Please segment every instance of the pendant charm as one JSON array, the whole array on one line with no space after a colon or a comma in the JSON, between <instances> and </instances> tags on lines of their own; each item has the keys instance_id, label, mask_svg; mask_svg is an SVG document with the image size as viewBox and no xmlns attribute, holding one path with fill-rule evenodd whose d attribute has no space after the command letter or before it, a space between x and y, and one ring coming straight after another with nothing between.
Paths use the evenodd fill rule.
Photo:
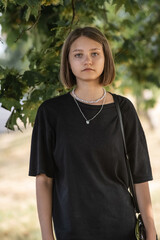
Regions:
<instances>
[{"instance_id":1,"label":"pendant charm","mask_svg":"<svg viewBox=\"0 0 160 240\"><path fill-rule=\"evenodd\" d=\"M89 124L89 122L90 121L86 120L86 124Z\"/></svg>"}]
</instances>

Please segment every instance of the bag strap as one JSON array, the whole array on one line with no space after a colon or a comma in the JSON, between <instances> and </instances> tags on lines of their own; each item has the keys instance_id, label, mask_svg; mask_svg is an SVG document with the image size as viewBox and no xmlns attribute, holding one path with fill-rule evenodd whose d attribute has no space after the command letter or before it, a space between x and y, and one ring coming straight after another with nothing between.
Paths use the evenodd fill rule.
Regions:
<instances>
[{"instance_id":1,"label":"bag strap","mask_svg":"<svg viewBox=\"0 0 160 240\"><path fill-rule=\"evenodd\" d=\"M115 104L119 119L120 123L121 130L122 134L123 142L125 154L126 157L125 158L127 169L128 174L129 178L129 185L131 193L133 197L133 202L136 212L136 213L140 213L137 200L136 194L134 186L133 179L130 166L128 152L127 153L127 148L126 143L124 130L122 116L120 108L118 99L116 94L111 93L114 99Z\"/></svg>"}]
</instances>

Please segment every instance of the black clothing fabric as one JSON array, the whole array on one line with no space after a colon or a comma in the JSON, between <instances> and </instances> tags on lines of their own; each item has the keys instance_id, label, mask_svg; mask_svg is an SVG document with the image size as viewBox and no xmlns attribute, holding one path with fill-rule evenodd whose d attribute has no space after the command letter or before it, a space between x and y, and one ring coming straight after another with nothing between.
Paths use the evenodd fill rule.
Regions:
<instances>
[{"instance_id":1,"label":"black clothing fabric","mask_svg":"<svg viewBox=\"0 0 160 240\"><path fill-rule=\"evenodd\" d=\"M29 175L34 176L44 172L48 177L53 178L53 219L55 232L57 240L135 240L134 230L135 226L135 216L132 201L128 189L128 179L122 138L119 120L114 103L105 104L102 110L96 118L92 120L87 124L79 109L69 91L66 94L52 98L42 103L38 110L32 135ZM147 145L143 129L135 109L131 101L127 98L117 94L120 105L123 120L127 146L134 183L141 183L147 181L152 180L152 174ZM99 110L102 106L88 104L78 101L80 107L87 119L92 118Z\"/></svg>"}]
</instances>

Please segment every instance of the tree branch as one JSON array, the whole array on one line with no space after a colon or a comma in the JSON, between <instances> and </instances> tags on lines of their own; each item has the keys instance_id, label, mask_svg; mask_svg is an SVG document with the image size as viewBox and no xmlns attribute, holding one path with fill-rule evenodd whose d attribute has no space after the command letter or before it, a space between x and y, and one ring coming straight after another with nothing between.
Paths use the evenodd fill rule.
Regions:
<instances>
[{"instance_id":1,"label":"tree branch","mask_svg":"<svg viewBox=\"0 0 160 240\"><path fill-rule=\"evenodd\" d=\"M24 33L30 30L37 25L38 22L41 15L41 11L40 9L38 16L36 20L33 24L33 25L28 28L23 30L19 35L15 41L15 43L19 40Z\"/></svg>"},{"instance_id":2,"label":"tree branch","mask_svg":"<svg viewBox=\"0 0 160 240\"><path fill-rule=\"evenodd\" d=\"M75 15L75 0L72 0L72 11L73 13L71 22L71 26L72 26L74 21Z\"/></svg>"},{"instance_id":3,"label":"tree branch","mask_svg":"<svg viewBox=\"0 0 160 240\"><path fill-rule=\"evenodd\" d=\"M72 17L71 24L69 30L69 34L71 32L73 23L75 18L75 0L72 0L71 4L72 2Z\"/></svg>"}]
</instances>

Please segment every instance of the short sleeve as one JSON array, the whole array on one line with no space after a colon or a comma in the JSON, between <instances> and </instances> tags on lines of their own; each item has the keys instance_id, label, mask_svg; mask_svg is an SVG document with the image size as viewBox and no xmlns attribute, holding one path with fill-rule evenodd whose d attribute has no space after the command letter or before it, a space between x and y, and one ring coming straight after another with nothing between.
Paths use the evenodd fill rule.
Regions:
<instances>
[{"instance_id":1,"label":"short sleeve","mask_svg":"<svg viewBox=\"0 0 160 240\"><path fill-rule=\"evenodd\" d=\"M51 130L50 126L47 120L48 116L45 108L45 104L42 104L38 109L32 133L31 145L30 158L29 172L29 176L35 176L41 173L45 174L49 177L54 178L55 176L55 164L53 154L53 130Z\"/></svg>"},{"instance_id":2,"label":"short sleeve","mask_svg":"<svg viewBox=\"0 0 160 240\"><path fill-rule=\"evenodd\" d=\"M122 119L123 117L125 135L128 154L129 155L130 165L132 173L134 183L139 183L148 181L153 179L148 149L145 134L140 121L137 113L132 102L128 99L126 97L126 102L124 105L122 113Z\"/></svg>"}]
</instances>

